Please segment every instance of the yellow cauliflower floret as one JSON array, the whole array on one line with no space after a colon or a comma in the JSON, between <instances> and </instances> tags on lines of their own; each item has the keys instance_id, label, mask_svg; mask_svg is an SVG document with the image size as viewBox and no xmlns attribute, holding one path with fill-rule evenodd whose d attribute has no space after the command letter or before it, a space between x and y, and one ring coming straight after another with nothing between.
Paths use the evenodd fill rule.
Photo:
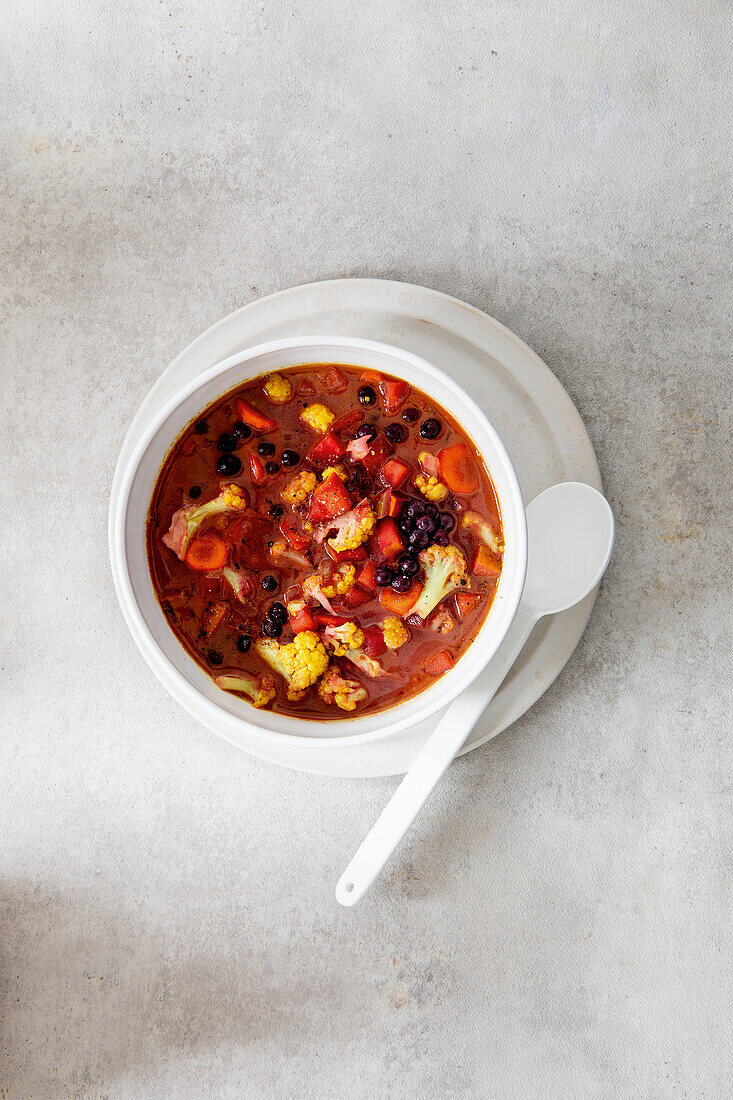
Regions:
<instances>
[{"instance_id":1,"label":"yellow cauliflower floret","mask_svg":"<svg viewBox=\"0 0 733 1100\"><path fill-rule=\"evenodd\" d=\"M284 501L293 505L297 505L303 503L311 494L315 488L317 483L317 479L316 474L311 471L304 470L295 477L281 492L281 497Z\"/></svg>"},{"instance_id":2,"label":"yellow cauliflower floret","mask_svg":"<svg viewBox=\"0 0 733 1100\"><path fill-rule=\"evenodd\" d=\"M301 420L308 426L317 432L324 433L328 431L335 418L334 413L325 405L321 403L312 403L302 410L300 416Z\"/></svg>"},{"instance_id":3,"label":"yellow cauliflower floret","mask_svg":"<svg viewBox=\"0 0 733 1100\"><path fill-rule=\"evenodd\" d=\"M328 626L324 631L324 638L332 647L336 656L344 656L348 650L358 649L364 644L364 633L355 622L349 621L339 626Z\"/></svg>"},{"instance_id":4,"label":"yellow cauliflower floret","mask_svg":"<svg viewBox=\"0 0 733 1100\"><path fill-rule=\"evenodd\" d=\"M395 617L388 617L382 624L382 629L385 643L389 649L396 650L409 639L409 633L399 618Z\"/></svg>"},{"instance_id":5,"label":"yellow cauliflower floret","mask_svg":"<svg viewBox=\"0 0 733 1100\"><path fill-rule=\"evenodd\" d=\"M356 570L354 564L345 563L340 565L334 573L329 583L324 583L323 578L318 574L313 574L305 578L302 584L304 593L309 596L315 596L318 590L329 599L346 593L354 586Z\"/></svg>"},{"instance_id":6,"label":"yellow cauliflower floret","mask_svg":"<svg viewBox=\"0 0 733 1100\"><path fill-rule=\"evenodd\" d=\"M331 666L319 682L318 693L322 700L328 704L334 704L344 711L353 711L359 703L367 699L367 691L358 681L349 679L343 676L337 668Z\"/></svg>"},{"instance_id":7,"label":"yellow cauliflower floret","mask_svg":"<svg viewBox=\"0 0 733 1100\"><path fill-rule=\"evenodd\" d=\"M268 673L261 675L255 682L250 676L230 675L223 675L215 678L216 685L224 690L246 695L254 707L261 708L266 706L276 697L276 688L274 678Z\"/></svg>"},{"instance_id":8,"label":"yellow cauliflower floret","mask_svg":"<svg viewBox=\"0 0 733 1100\"><path fill-rule=\"evenodd\" d=\"M434 476L427 476L423 474L418 474L415 479L415 485L424 497L431 502L438 502L444 499L448 494L450 490Z\"/></svg>"},{"instance_id":9,"label":"yellow cauliflower floret","mask_svg":"<svg viewBox=\"0 0 733 1100\"><path fill-rule=\"evenodd\" d=\"M302 631L296 635L293 642L283 645L272 639L260 639L256 644L257 652L272 668L286 679L288 683L287 696L290 701L297 701L302 698L309 687L316 682L328 666L328 658L325 648L318 635L312 631Z\"/></svg>"},{"instance_id":10,"label":"yellow cauliflower floret","mask_svg":"<svg viewBox=\"0 0 733 1100\"><path fill-rule=\"evenodd\" d=\"M325 482L331 474L335 474L344 481L346 481L348 475L342 466L338 465L339 466L330 466L325 469L324 470L321 476L321 480Z\"/></svg>"},{"instance_id":11,"label":"yellow cauliflower floret","mask_svg":"<svg viewBox=\"0 0 733 1100\"><path fill-rule=\"evenodd\" d=\"M338 552L359 547L370 537L374 530L376 523L376 516L365 501L354 509L333 521L329 526L338 528L337 535L329 538L327 543Z\"/></svg>"},{"instance_id":12,"label":"yellow cauliflower floret","mask_svg":"<svg viewBox=\"0 0 733 1100\"><path fill-rule=\"evenodd\" d=\"M239 485L233 483L222 488L221 494L223 501L227 508L238 510L246 509L247 502L242 489Z\"/></svg>"},{"instance_id":13,"label":"yellow cauliflower floret","mask_svg":"<svg viewBox=\"0 0 733 1100\"><path fill-rule=\"evenodd\" d=\"M273 373L266 377L263 388L266 396L273 404L281 405L286 403L292 398L293 392L293 388L291 382L281 374L277 373Z\"/></svg>"}]
</instances>

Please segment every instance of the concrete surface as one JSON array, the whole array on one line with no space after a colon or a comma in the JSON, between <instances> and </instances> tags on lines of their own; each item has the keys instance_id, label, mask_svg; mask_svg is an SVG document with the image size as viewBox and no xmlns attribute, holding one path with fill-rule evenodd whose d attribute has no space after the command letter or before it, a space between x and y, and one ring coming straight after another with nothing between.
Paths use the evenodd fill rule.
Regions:
<instances>
[{"instance_id":1,"label":"concrete surface","mask_svg":"<svg viewBox=\"0 0 733 1100\"><path fill-rule=\"evenodd\" d=\"M423 2L97 2L47 5L35 0L5 11L0 76L2 223L2 714L0 823L1 1099L242 1097L717 1098L731 1095L730 842L730 359L730 8L723 3ZM617 550L587 635L555 688L513 729L455 766L377 890L354 912L337 908L331 886L395 783L320 780L255 762L200 728L163 693L129 639L113 596L104 546L107 494L118 449L134 410L164 365L203 328L252 297L315 278L365 274L425 282L483 307L528 340L566 385L588 423L620 529Z\"/></svg>"}]
</instances>

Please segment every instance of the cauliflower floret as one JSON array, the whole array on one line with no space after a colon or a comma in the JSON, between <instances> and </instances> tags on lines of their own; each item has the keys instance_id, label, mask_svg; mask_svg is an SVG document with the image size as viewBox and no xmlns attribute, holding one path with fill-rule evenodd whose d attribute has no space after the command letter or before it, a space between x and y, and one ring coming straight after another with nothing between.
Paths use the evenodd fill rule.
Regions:
<instances>
[{"instance_id":1,"label":"cauliflower floret","mask_svg":"<svg viewBox=\"0 0 733 1100\"><path fill-rule=\"evenodd\" d=\"M425 571L426 578L422 592L410 612L426 619L441 600L458 588L467 588L469 583L467 565L463 554L457 547L432 545L419 553L419 561Z\"/></svg>"},{"instance_id":2,"label":"cauliflower floret","mask_svg":"<svg viewBox=\"0 0 733 1100\"><path fill-rule=\"evenodd\" d=\"M356 570L354 565L349 563L341 563L334 571L330 581L325 582L319 574L313 574L305 578L302 584L303 591L306 596L316 599L333 615L333 609L328 601L349 591L354 586Z\"/></svg>"},{"instance_id":3,"label":"cauliflower floret","mask_svg":"<svg viewBox=\"0 0 733 1100\"><path fill-rule=\"evenodd\" d=\"M382 624L382 630L385 643L389 649L396 650L406 642L410 636L408 631L404 626L400 619L396 617L387 617Z\"/></svg>"},{"instance_id":4,"label":"cauliflower floret","mask_svg":"<svg viewBox=\"0 0 733 1100\"><path fill-rule=\"evenodd\" d=\"M446 607L439 607L431 617L429 624L430 628L440 634L448 633L454 629L456 625L455 620Z\"/></svg>"},{"instance_id":5,"label":"cauliflower floret","mask_svg":"<svg viewBox=\"0 0 733 1100\"><path fill-rule=\"evenodd\" d=\"M345 678L336 667L330 666L319 682L318 693L322 700L328 704L334 704L341 709L347 711L353 711L359 703L364 701L367 697L367 691L358 681Z\"/></svg>"},{"instance_id":6,"label":"cauliflower floret","mask_svg":"<svg viewBox=\"0 0 733 1100\"><path fill-rule=\"evenodd\" d=\"M281 405L285 404L292 398L293 392L292 384L289 379L278 373L274 373L266 376L263 388L266 396L272 404Z\"/></svg>"},{"instance_id":7,"label":"cauliflower floret","mask_svg":"<svg viewBox=\"0 0 733 1100\"><path fill-rule=\"evenodd\" d=\"M269 549L269 553L272 560L278 566L294 565L300 568L312 568L312 562L306 557L291 548L284 539L278 539L273 542Z\"/></svg>"},{"instance_id":8,"label":"cauliflower floret","mask_svg":"<svg viewBox=\"0 0 733 1100\"><path fill-rule=\"evenodd\" d=\"M262 638L257 641L255 648L259 654L272 668L288 681L287 699L291 701L298 701L304 696L308 688L318 680L328 666L328 657L324 646L317 634L312 631L302 631L296 635L292 643L282 644L273 639Z\"/></svg>"},{"instance_id":9,"label":"cauliflower floret","mask_svg":"<svg viewBox=\"0 0 733 1100\"><path fill-rule=\"evenodd\" d=\"M325 434L329 429L335 418L334 413L325 405L321 403L312 403L304 408L300 415L300 419L308 426L318 433Z\"/></svg>"},{"instance_id":10,"label":"cauliflower floret","mask_svg":"<svg viewBox=\"0 0 733 1100\"><path fill-rule=\"evenodd\" d=\"M427 476L423 474L418 474L414 480L415 485L422 495L428 500L432 502L438 502L444 499L448 495L449 489L434 476Z\"/></svg>"},{"instance_id":11,"label":"cauliflower floret","mask_svg":"<svg viewBox=\"0 0 733 1100\"><path fill-rule=\"evenodd\" d=\"M222 571L224 577L231 587L235 595L240 602L246 605L250 603L254 594L255 589L254 582L249 574L229 567L225 567Z\"/></svg>"},{"instance_id":12,"label":"cauliflower floret","mask_svg":"<svg viewBox=\"0 0 733 1100\"><path fill-rule=\"evenodd\" d=\"M498 536L486 519L475 511L467 511L462 515L460 523L462 528L474 528L476 533L481 540L492 552L496 557L501 558L504 548L503 542Z\"/></svg>"},{"instance_id":13,"label":"cauliflower floret","mask_svg":"<svg viewBox=\"0 0 733 1100\"><path fill-rule=\"evenodd\" d=\"M317 476L313 471L304 470L294 477L282 491L280 495L282 500L292 505L297 505L303 503L313 492L317 484Z\"/></svg>"},{"instance_id":14,"label":"cauliflower floret","mask_svg":"<svg viewBox=\"0 0 733 1100\"><path fill-rule=\"evenodd\" d=\"M357 548L370 537L374 530L376 523L376 517L366 498L354 508L320 527L315 536L315 541L320 544L327 533L336 530L336 535L328 539L328 545L338 552L349 549Z\"/></svg>"},{"instance_id":15,"label":"cauliflower floret","mask_svg":"<svg viewBox=\"0 0 733 1100\"><path fill-rule=\"evenodd\" d=\"M214 683L223 690L246 695L255 707L260 708L267 706L276 696L276 688L274 679L269 673L265 673L256 679L241 675L222 675L214 678Z\"/></svg>"},{"instance_id":16,"label":"cauliflower floret","mask_svg":"<svg viewBox=\"0 0 733 1100\"><path fill-rule=\"evenodd\" d=\"M345 658L354 664L362 671L371 678L380 678L388 675L377 660L369 656L360 648L349 650L344 654Z\"/></svg>"},{"instance_id":17,"label":"cauliflower floret","mask_svg":"<svg viewBox=\"0 0 733 1100\"><path fill-rule=\"evenodd\" d=\"M336 656L343 656L351 649L358 649L364 644L364 633L355 622L349 621L339 626L328 626L323 632L324 640L330 644Z\"/></svg>"},{"instance_id":18,"label":"cauliflower floret","mask_svg":"<svg viewBox=\"0 0 733 1100\"><path fill-rule=\"evenodd\" d=\"M174 513L169 530L162 538L163 543L168 547L183 561L190 542L203 522L210 517L230 511L244 511L247 507L247 498L239 485L233 483L222 486L219 496L202 505L184 507Z\"/></svg>"},{"instance_id":19,"label":"cauliflower floret","mask_svg":"<svg viewBox=\"0 0 733 1100\"><path fill-rule=\"evenodd\" d=\"M343 466L340 465L336 466L330 466L325 469L321 475L322 482L325 482L331 474L335 474L344 481L347 481L348 476Z\"/></svg>"}]
</instances>

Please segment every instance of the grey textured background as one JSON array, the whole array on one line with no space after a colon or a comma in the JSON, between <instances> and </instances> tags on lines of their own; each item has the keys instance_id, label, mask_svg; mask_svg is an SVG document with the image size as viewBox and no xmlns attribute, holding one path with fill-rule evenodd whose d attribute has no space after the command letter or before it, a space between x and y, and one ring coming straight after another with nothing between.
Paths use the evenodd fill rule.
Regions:
<instances>
[{"instance_id":1,"label":"grey textured background","mask_svg":"<svg viewBox=\"0 0 733 1100\"><path fill-rule=\"evenodd\" d=\"M729 625L730 359L731 8L725 3L537 2L223 2L23 3L0 19L2 347L2 664L0 840L0 1097L221 1097L725 1097L731 1094ZM337 874L396 781L335 781L287 772L245 757L198 726L162 692L128 637L113 595L104 546L107 498L116 455L133 412L165 364L205 326L252 298L299 282L342 275L390 276L438 287L486 309L532 344L567 387L588 424L619 525L618 547L589 628L566 671L538 705L503 736L456 764L383 880L360 908L340 911L331 894Z\"/></svg>"}]
</instances>

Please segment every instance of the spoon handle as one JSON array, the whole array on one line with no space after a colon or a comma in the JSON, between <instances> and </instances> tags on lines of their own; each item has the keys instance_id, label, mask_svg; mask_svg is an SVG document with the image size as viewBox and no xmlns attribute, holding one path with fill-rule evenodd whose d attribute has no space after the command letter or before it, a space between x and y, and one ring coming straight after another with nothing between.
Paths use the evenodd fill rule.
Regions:
<instances>
[{"instance_id":1,"label":"spoon handle","mask_svg":"<svg viewBox=\"0 0 733 1100\"><path fill-rule=\"evenodd\" d=\"M402 839L514 663L537 620L537 616L521 604L504 641L485 672L450 705L349 864L336 886L336 898L343 906L352 906L364 896Z\"/></svg>"}]
</instances>

